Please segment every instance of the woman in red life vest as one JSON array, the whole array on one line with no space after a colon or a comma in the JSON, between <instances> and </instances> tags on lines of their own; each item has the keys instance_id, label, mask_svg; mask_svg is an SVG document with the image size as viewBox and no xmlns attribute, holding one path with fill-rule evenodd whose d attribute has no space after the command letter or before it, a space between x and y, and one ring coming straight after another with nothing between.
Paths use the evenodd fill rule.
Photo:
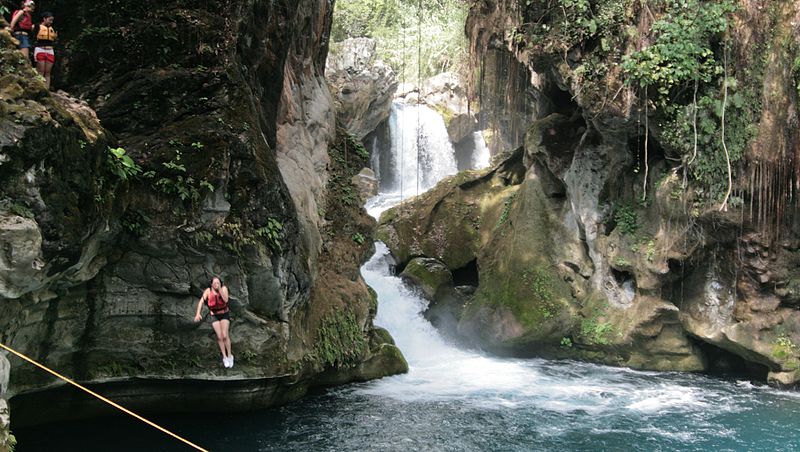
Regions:
<instances>
[{"instance_id":1,"label":"woman in red life vest","mask_svg":"<svg viewBox=\"0 0 800 452\"><path fill-rule=\"evenodd\" d=\"M35 3L31 0L25 0L22 4L21 9L14 11L10 25L13 35L20 43L18 47L26 58L29 58L29 53L32 46L32 34L34 27L32 13L35 8Z\"/></svg>"},{"instance_id":2,"label":"woman in red life vest","mask_svg":"<svg viewBox=\"0 0 800 452\"><path fill-rule=\"evenodd\" d=\"M49 91L51 81L51 74L52 68L55 62L54 44L57 39L57 33L53 28L54 17L52 13L45 11L42 15L42 21L36 34L36 45L34 51L34 58L37 70L41 76L45 79L46 86Z\"/></svg>"},{"instance_id":3,"label":"woman in red life vest","mask_svg":"<svg viewBox=\"0 0 800 452\"><path fill-rule=\"evenodd\" d=\"M232 368L234 363L234 358L231 351L231 342L229 336L229 331L230 319L228 302L229 296L227 287L223 285L218 277L214 277L211 282L211 287L206 289L199 301L197 307L195 322L201 321L201 312L203 304L207 305L210 311L212 319L212 326L216 334L219 347L223 357L222 361L225 368Z\"/></svg>"}]
</instances>

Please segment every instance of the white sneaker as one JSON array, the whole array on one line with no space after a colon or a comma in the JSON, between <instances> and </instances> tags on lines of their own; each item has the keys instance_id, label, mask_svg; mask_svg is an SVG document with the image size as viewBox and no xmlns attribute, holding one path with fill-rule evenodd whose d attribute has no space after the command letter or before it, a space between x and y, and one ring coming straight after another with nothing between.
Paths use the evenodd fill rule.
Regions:
<instances>
[{"instance_id":1,"label":"white sneaker","mask_svg":"<svg viewBox=\"0 0 800 452\"><path fill-rule=\"evenodd\" d=\"M229 357L229 368L232 368L234 365L234 356L231 354Z\"/></svg>"},{"instance_id":2,"label":"white sneaker","mask_svg":"<svg viewBox=\"0 0 800 452\"><path fill-rule=\"evenodd\" d=\"M229 368L231 367L229 359L227 357L223 357L222 361L225 368Z\"/></svg>"}]
</instances>

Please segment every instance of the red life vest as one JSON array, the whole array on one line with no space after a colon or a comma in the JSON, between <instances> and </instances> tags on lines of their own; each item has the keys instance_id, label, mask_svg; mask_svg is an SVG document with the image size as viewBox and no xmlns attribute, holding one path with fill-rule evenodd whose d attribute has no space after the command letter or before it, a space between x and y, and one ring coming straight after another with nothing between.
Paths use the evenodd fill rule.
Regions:
<instances>
[{"instance_id":1,"label":"red life vest","mask_svg":"<svg viewBox=\"0 0 800 452\"><path fill-rule=\"evenodd\" d=\"M228 310L228 303L224 299L221 293L215 292L213 290L209 290L209 294L207 299L207 303L210 310L214 313L222 313Z\"/></svg>"},{"instance_id":2,"label":"red life vest","mask_svg":"<svg viewBox=\"0 0 800 452\"><path fill-rule=\"evenodd\" d=\"M22 31L27 32L31 32L34 27L33 19L31 14L23 11L22 16L16 23L13 31L16 32ZM12 16L12 18L17 14L20 10L16 10Z\"/></svg>"}]
</instances>

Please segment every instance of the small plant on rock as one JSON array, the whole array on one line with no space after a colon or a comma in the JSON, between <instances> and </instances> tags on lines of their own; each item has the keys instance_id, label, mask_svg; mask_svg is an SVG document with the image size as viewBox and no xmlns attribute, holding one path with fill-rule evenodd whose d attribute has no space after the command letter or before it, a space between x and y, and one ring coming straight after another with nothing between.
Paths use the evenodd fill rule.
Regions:
<instances>
[{"instance_id":1,"label":"small plant on rock","mask_svg":"<svg viewBox=\"0 0 800 452\"><path fill-rule=\"evenodd\" d=\"M107 159L108 166L111 172L121 180L125 181L134 177L141 173L142 171L141 167L133 161L124 148L113 148L109 147Z\"/></svg>"},{"instance_id":2,"label":"small plant on rock","mask_svg":"<svg viewBox=\"0 0 800 452\"><path fill-rule=\"evenodd\" d=\"M282 236L283 226L277 219L269 218L264 226L255 230L258 236L266 239L269 246L273 251L280 252L282 248L281 238Z\"/></svg>"},{"instance_id":3,"label":"small plant on rock","mask_svg":"<svg viewBox=\"0 0 800 452\"><path fill-rule=\"evenodd\" d=\"M361 245L365 243L366 239L364 235L360 233L356 233L352 235L352 240L359 245Z\"/></svg>"}]
</instances>

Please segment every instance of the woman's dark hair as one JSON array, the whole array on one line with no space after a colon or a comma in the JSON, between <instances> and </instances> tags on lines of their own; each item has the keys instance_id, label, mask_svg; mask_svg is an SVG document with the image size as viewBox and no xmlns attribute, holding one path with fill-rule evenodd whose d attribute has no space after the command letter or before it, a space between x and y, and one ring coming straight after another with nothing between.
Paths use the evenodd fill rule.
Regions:
<instances>
[{"instance_id":1,"label":"woman's dark hair","mask_svg":"<svg viewBox=\"0 0 800 452\"><path fill-rule=\"evenodd\" d=\"M53 13L48 11L49 12L43 12L41 15L41 17L43 20L50 17L54 17L54 15Z\"/></svg>"},{"instance_id":2,"label":"woman's dark hair","mask_svg":"<svg viewBox=\"0 0 800 452\"><path fill-rule=\"evenodd\" d=\"M210 281L210 284L214 282L213 281L214 279L218 279L220 282L220 286L224 286L224 285L223 281L221 277L217 275L213 275Z\"/></svg>"}]
</instances>

